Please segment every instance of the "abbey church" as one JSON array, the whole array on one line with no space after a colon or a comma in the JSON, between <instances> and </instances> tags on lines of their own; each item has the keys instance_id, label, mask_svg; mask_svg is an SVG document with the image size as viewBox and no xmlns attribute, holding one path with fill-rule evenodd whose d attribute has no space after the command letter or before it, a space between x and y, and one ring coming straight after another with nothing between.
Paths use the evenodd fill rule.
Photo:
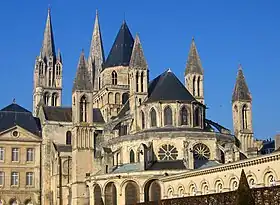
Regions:
<instances>
[{"instance_id":1,"label":"abbey church","mask_svg":"<svg viewBox=\"0 0 280 205\"><path fill-rule=\"evenodd\" d=\"M237 69L237 76L232 95L233 132L219 123L206 118L206 109L204 95L204 72L195 41L192 38L189 52L186 56L186 67L182 68L183 82L170 69L162 68L162 74L153 79L148 78L150 71L139 35L133 35L125 21L121 25L108 56L104 55L102 36L98 15L96 13L89 55L81 52L72 89L72 105L67 107L62 104L63 80L63 60L60 51L56 49L50 10L48 12L42 47L35 60L34 72L33 109L32 113L14 102L0 111L0 205L10 204L77 205L120 205L174 198L225 192L236 190L238 186L241 170L245 171L250 187L274 186L279 184L280 171L279 166L280 157L278 136L270 144L254 138L252 115L252 96L247 85L241 65Z\"/></svg>"}]
</instances>

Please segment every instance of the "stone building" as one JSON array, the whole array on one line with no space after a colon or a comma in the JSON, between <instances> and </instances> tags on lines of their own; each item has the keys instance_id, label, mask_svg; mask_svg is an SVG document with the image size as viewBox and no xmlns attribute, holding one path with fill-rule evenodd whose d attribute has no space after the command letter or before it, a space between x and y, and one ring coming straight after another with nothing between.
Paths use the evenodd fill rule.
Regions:
<instances>
[{"instance_id":1,"label":"stone building","mask_svg":"<svg viewBox=\"0 0 280 205\"><path fill-rule=\"evenodd\" d=\"M252 96L246 83L241 64L239 68L232 98L233 132L218 123L206 118L206 110L204 94L204 72L194 38L192 39L186 65L182 70L184 77L184 85L170 69L166 69L154 79L149 79L149 69L139 35L132 35L126 22L122 23L108 56L105 58L100 24L97 13L96 15L88 59L82 50L81 52L72 89L72 105L66 108L61 104L62 86L62 60L60 53L56 54L50 11L47 18L42 49L35 62L33 101L33 114L40 119L41 133L41 204L81 205L88 204L132 204L145 201L154 201L160 199L228 191L237 188L241 169L245 170L250 184L254 187L276 185L280 174L278 167L279 154L278 150L268 154L262 143L254 138L252 118Z\"/></svg>"},{"instance_id":2,"label":"stone building","mask_svg":"<svg viewBox=\"0 0 280 205\"><path fill-rule=\"evenodd\" d=\"M15 205L24 204L40 204L40 192L42 183L40 179L41 171L40 164L41 166L41 145L42 139L40 122L38 118L33 117L32 113L18 105L14 101L14 103L0 110L0 204L11 204Z\"/></svg>"}]
</instances>

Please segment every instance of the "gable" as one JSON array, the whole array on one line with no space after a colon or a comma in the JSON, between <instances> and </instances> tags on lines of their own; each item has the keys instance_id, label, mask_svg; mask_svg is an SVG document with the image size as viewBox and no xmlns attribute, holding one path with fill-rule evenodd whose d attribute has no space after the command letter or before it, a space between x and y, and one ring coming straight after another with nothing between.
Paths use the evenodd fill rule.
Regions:
<instances>
[{"instance_id":1,"label":"gable","mask_svg":"<svg viewBox=\"0 0 280 205\"><path fill-rule=\"evenodd\" d=\"M4 131L0 132L0 141L30 141L34 142L35 141L39 142L42 140L41 137L37 136L25 129L19 126L15 126L11 128Z\"/></svg>"}]
</instances>

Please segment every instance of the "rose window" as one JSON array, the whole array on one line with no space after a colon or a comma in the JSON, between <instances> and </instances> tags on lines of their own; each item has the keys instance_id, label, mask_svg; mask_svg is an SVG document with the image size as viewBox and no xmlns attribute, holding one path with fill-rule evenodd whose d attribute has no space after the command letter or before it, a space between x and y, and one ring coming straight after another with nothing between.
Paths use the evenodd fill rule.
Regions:
<instances>
[{"instance_id":1,"label":"rose window","mask_svg":"<svg viewBox=\"0 0 280 205\"><path fill-rule=\"evenodd\" d=\"M201 160L208 160L210 157L210 152L209 148L204 144L200 143L196 145L195 145L193 149L194 159Z\"/></svg>"},{"instance_id":2,"label":"rose window","mask_svg":"<svg viewBox=\"0 0 280 205\"><path fill-rule=\"evenodd\" d=\"M160 160L176 160L178 155L178 152L176 147L172 145L168 144L169 145L164 145L161 147L160 148L158 152L158 156Z\"/></svg>"}]
</instances>

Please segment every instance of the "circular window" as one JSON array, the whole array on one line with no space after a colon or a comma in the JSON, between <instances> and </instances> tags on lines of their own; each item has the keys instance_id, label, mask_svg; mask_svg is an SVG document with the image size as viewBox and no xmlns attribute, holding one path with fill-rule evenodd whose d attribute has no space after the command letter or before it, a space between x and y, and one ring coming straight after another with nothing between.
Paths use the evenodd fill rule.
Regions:
<instances>
[{"instance_id":1,"label":"circular window","mask_svg":"<svg viewBox=\"0 0 280 205\"><path fill-rule=\"evenodd\" d=\"M161 147L160 148L158 152L158 156L160 160L176 160L178 155L178 152L176 147L172 145L168 144L167 146L166 144Z\"/></svg>"},{"instance_id":2,"label":"circular window","mask_svg":"<svg viewBox=\"0 0 280 205\"><path fill-rule=\"evenodd\" d=\"M204 144L201 143L197 144L196 144L193 149L194 159L201 160L208 160L210 157L210 152L209 148Z\"/></svg>"},{"instance_id":3,"label":"circular window","mask_svg":"<svg viewBox=\"0 0 280 205\"><path fill-rule=\"evenodd\" d=\"M18 137L19 133L18 131L13 131L12 134L14 137Z\"/></svg>"}]
</instances>

